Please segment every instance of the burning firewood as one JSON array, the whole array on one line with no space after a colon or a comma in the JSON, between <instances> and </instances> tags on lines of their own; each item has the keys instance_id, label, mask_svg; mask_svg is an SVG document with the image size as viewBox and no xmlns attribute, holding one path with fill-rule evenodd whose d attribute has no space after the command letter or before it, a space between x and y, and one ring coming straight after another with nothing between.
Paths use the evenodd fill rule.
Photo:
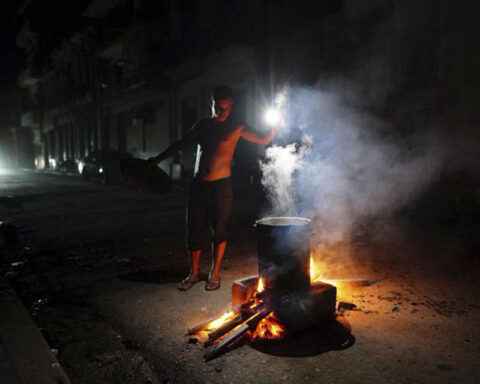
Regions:
<instances>
[{"instance_id":1,"label":"burning firewood","mask_svg":"<svg viewBox=\"0 0 480 384\"><path fill-rule=\"evenodd\" d=\"M207 361L217 357L226 352L234 345L241 340L247 331L255 329L259 322L271 313L271 309L270 306L265 306L265 307L248 318L243 322L235 327L231 333L229 334L220 342L209 352L204 356Z\"/></svg>"},{"instance_id":2,"label":"burning firewood","mask_svg":"<svg viewBox=\"0 0 480 384\"><path fill-rule=\"evenodd\" d=\"M191 328L187 331L186 335L189 336L197 334L202 331L208 328L209 324L213 322L216 318L211 318Z\"/></svg>"},{"instance_id":3,"label":"burning firewood","mask_svg":"<svg viewBox=\"0 0 480 384\"><path fill-rule=\"evenodd\" d=\"M208 340L205 341L204 346L207 347L213 344L218 339L230 331L244 321L244 317L242 314L238 314L238 315L220 327L214 330L208 334Z\"/></svg>"},{"instance_id":4,"label":"burning firewood","mask_svg":"<svg viewBox=\"0 0 480 384\"><path fill-rule=\"evenodd\" d=\"M218 318L210 318L195 326L189 329L186 334L188 336L194 335L207 330L217 330L218 328L235 321L238 315L243 313L247 310L254 308L255 304L256 304L255 300L250 300L237 307L232 311L226 313Z\"/></svg>"},{"instance_id":5,"label":"burning firewood","mask_svg":"<svg viewBox=\"0 0 480 384\"><path fill-rule=\"evenodd\" d=\"M213 330L217 329L227 322L231 321L235 317L237 313L236 311L232 311L225 313L221 316L216 318L211 318L195 326L187 331L187 336L196 335L202 332Z\"/></svg>"},{"instance_id":6,"label":"burning firewood","mask_svg":"<svg viewBox=\"0 0 480 384\"><path fill-rule=\"evenodd\" d=\"M274 312L270 312L266 317L259 322L253 333L251 338L254 340L257 339L277 339L282 338L285 334L285 328L281 323L275 316Z\"/></svg>"},{"instance_id":7,"label":"burning firewood","mask_svg":"<svg viewBox=\"0 0 480 384\"><path fill-rule=\"evenodd\" d=\"M188 335L199 334L204 341L204 347L209 348L204 357L207 361L217 357L242 344L270 340L282 340L293 334L313 327L323 322L330 322L335 316L337 289L333 284L329 284L319 277L320 273L311 256L309 246L310 220L305 218L287 217L272 217L256 221L258 243L258 267L260 276L251 276L234 282L232 289L232 302L233 310L215 319L210 319L190 329ZM331 281L344 286L365 286L371 284L369 280L356 278ZM345 310L348 305L340 307Z\"/></svg>"},{"instance_id":8,"label":"burning firewood","mask_svg":"<svg viewBox=\"0 0 480 384\"><path fill-rule=\"evenodd\" d=\"M256 306L253 304L240 309L238 314L233 318L208 334L208 340L204 344L205 348L213 344L218 339L223 336L234 328L241 323L250 318L261 310L267 304L261 303Z\"/></svg>"},{"instance_id":9,"label":"burning firewood","mask_svg":"<svg viewBox=\"0 0 480 384\"><path fill-rule=\"evenodd\" d=\"M235 307L234 306L234 311L239 312L241 312L249 308L250 308L256 304L256 302L254 299L250 299L252 300L246 301L246 302L239 305Z\"/></svg>"}]
</instances>

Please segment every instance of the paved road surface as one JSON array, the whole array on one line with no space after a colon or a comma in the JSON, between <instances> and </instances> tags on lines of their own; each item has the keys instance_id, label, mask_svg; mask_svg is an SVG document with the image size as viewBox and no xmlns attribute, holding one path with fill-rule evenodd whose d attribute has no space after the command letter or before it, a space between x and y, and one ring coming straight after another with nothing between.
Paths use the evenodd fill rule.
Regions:
<instances>
[{"instance_id":1,"label":"paved road surface","mask_svg":"<svg viewBox=\"0 0 480 384\"><path fill-rule=\"evenodd\" d=\"M355 342L342 350L329 350L325 347L333 335L322 328L307 332L286 343L268 348L244 346L208 363L203 362L203 347L188 343L184 333L190 326L229 309L231 285L234 279L256 273L256 248L252 223L261 211L261 196L252 189L237 189L231 226L232 239L223 265L221 290L206 293L203 281L187 292L180 292L175 288L187 269L183 248L185 192L178 191L164 196L138 193L122 186L114 187L85 183L79 178L20 172L0 175L0 197L15 196L17 202L0 205L0 220L7 220L18 226L21 253L10 252L8 261L25 261L24 265L11 268L17 288L31 305L35 320L43 329L52 347L58 349L58 358L74 383L104 382L161 383L361 383L370 382L395 383L477 383L480 376L480 340L479 263L469 257L457 235L446 232L433 234L419 227L417 235L384 237L382 242L357 241L347 250L338 248L328 255L318 253L324 273L330 277L364 277L378 281L369 287L339 291L341 298L355 303L360 310L347 312L344 318L351 326ZM202 270L208 271L208 255L203 255Z\"/></svg>"}]
</instances>

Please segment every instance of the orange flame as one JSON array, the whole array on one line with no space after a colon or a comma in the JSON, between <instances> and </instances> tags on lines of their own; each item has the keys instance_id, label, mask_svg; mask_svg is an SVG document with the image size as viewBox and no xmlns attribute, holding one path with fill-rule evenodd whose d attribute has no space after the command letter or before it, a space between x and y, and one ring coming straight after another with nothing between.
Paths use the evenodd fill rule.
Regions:
<instances>
[{"instance_id":1,"label":"orange flame","mask_svg":"<svg viewBox=\"0 0 480 384\"><path fill-rule=\"evenodd\" d=\"M285 330L283 326L276 318L272 311L270 314L259 322L252 336L252 339L279 339L283 337L285 333Z\"/></svg>"},{"instance_id":2,"label":"orange flame","mask_svg":"<svg viewBox=\"0 0 480 384\"><path fill-rule=\"evenodd\" d=\"M325 277L324 272L328 269L326 265L314 257L313 253L310 257L310 281L311 285L322 283L330 284L337 288L337 297L343 298L347 298L352 293L352 289L348 283L349 279L331 279Z\"/></svg>"},{"instance_id":3,"label":"orange flame","mask_svg":"<svg viewBox=\"0 0 480 384\"><path fill-rule=\"evenodd\" d=\"M208 324L208 330L214 330L220 327L228 321L232 319L235 315L236 314L232 311L229 311L218 318L214 320Z\"/></svg>"},{"instance_id":4,"label":"orange flame","mask_svg":"<svg viewBox=\"0 0 480 384\"><path fill-rule=\"evenodd\" d=\"M314 258L311 254L310 259L310 282L311 284L320 282L321 277L320 276L321 272L319 264L314 261Z\"/></svg>"},{"instance_id":5,"label":"orange flame","mask_svg":"<svg viewBox=\"0 0 480 384\"><path fill-rule=\"evenodd\" d=\"M285 332L284 326L281 323L275 316L274 312L270 312L267 316L258 323L253 333L250 333L252 339L280 339L284 336ZM207 327L201 334L204 335L210 331L217 329L235 317L237 313L233 311L225 313L218 318L210 322ZM263 298L259 295L255 295L262 292L265 290L265 283L264 278L260 277L257 283L256 291L253 297L254 301L249 308L254 308L263 302Z\"/></svg>"},{"instance_id":6,"label":"orange flame","mask_svg":"<svg viewBox=\"0 0 480 384\"><path fill-rule=\"evenodd\" d=\"M263 277L260 277L258 280L257 288L257 292L259 293L263 292L265 288L264 285Z\"/></svg>"}]
</instances>

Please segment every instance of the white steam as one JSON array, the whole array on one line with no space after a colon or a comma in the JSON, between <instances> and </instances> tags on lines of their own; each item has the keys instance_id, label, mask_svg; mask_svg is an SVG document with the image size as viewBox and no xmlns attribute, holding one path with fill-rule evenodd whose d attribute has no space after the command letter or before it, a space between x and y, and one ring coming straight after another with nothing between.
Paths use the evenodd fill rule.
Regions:
<instances>
[{"instance_id":1,"label":"white steam","mask_svg":"<svg viewBox=\"0 0 480 384\"><path fill-rule=\"evenodd\" d=\"M303 167L303 158L308 151L308 147L307 143L310 142L310 138L306 135L303 139L304 144L299 147L294 143L284 146L273 145L272 147L267 148L265 160L260 162L260 167L262 174L262 183L265 188L271 204L271 210L270 215L275 216L288 216L294 214L296 194L292 187L294 173Z\"/></svg>"},{"instance_id":2,"label":"white steam","mask_svg":"<svg viewBox=\"0 0 480 384\"><path fill-rule=\"evenodd\" d=\"M290 127L290 134L300 133L304 139L300 145L294 143L283 146L273 146L267 149L265 160L259 165L263 174L262 181L270 202L272 215L300 215L315 219L321 228L317 241L322 242L338 242L346 239L356 224L368 224L371 219L386 218L411 201L429 184L440 163L433 145L423 136L410 135L406 141L404 137L399 137L387 123L348 104L336 93L311 89L292 89L290 100L285 106Z\"/></svg>"}]
</instances>

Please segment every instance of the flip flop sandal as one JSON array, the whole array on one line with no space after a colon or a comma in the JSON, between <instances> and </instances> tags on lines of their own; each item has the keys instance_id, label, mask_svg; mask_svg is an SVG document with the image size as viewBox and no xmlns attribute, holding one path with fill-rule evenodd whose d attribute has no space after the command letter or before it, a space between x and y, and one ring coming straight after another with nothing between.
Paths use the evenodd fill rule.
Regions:
<instances>
[{"instance_id":1,"label":"flip flop sandal","mask_svg":"<svg viewBox=\"0 0 480 384\"><path fill-rule=\"evenodd\" d=\"M186 291L193 287L192 286L198 282L199 282L199 278L193 279L195 280L189 280L188 278L186 279L185 279L179 284L177 288L181 291Z\"/></svg>"},{"instance_id":2,"label":"flip flop sandal","mask_svg":"<svg viewBox=\"0 0 480 384\"><path fill-rule=\"evenodd\" d=\"M208 281L208 282L205 287L205 290L208 291L213 291L219 289L221 284L221 278L220 278L216 281Z\"/></svg>"}]
</instances>

